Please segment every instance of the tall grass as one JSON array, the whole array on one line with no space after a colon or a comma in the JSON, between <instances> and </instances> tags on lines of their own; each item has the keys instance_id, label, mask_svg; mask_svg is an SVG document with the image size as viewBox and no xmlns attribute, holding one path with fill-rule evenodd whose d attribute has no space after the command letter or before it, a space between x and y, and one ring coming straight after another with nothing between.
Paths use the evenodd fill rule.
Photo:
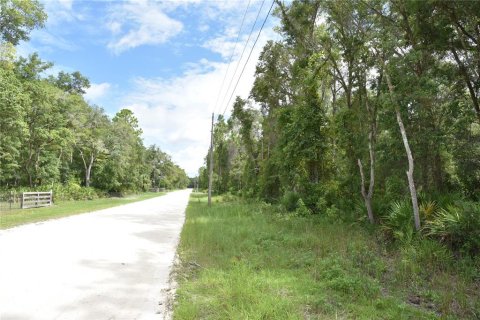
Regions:
<instances>
[{"instance_id":1,"label":"tall grass","mask_svg":"<svg viewBox=\"0 0 480 320\"><path fill-rule=\"evenodd\" d=\"M471 318L478 316L479 304L478 280L472 262L466 262L462 273L455 269L456 265L453 259L443 247L422 247L411 245L409 250L391 252L371 234L355 224L334 223L330 220L315 215L302 217L294 213L280 213L272 206L259 203L247 203L235 200L226 202L216 198L211 209L207 206L203 195L193 194L187 212L187 218L182 232L179 253L182 263L178 270L179 290L174 312L174 319L400 319ZM434 260L434 267L428 264Z\"/></svg>"}]
</instances>

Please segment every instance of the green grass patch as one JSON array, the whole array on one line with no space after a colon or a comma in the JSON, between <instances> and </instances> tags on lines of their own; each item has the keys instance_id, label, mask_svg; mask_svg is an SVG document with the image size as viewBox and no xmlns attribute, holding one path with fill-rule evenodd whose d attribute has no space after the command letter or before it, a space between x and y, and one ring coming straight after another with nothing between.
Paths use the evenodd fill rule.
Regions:
<instances>
[{"instance_id":1,"label":"green grass patch","mask_svg":"<svg viewBox=\"0 0 480 320\"><path fill-rule=\"evenodd\" d=\"M182 264L177 268L178 291L174 309L174 319L438 319L469 319L477 317L480 305L478 269L472 261L464 263L463 270L452 258L434 254L442 251L430 243L402 249L389 249L361 226L354 224L337 223L320 216L300 217L278 212L272 206L254 202L248 203L230 199L214 198L214 205L209 209L204 194L192 194L178 250Z\"/></svg>"},{"instance_id":2,"label":"green grass patch","mask_svg":"<svg viewBox=\"0 0 480 320\"><path fill-rule=\"evenodd\" d=\"M92 200L68 201L58 201L53 205L49 207L25 209L18 209L0 212L0 229L5 229L24 224L43 221L51 219L64 217L82 213L94 211L108 208L148 199L160 196L166 193L160 193L148 192L122 197L103 198Z\"/></svg>"}]
</instances>

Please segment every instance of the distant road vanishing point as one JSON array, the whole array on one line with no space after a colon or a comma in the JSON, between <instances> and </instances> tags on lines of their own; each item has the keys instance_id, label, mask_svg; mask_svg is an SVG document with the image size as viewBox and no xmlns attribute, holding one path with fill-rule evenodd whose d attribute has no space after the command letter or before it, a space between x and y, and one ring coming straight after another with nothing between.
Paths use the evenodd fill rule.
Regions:
<instances>
[{"instance_id":1,"label":"distant road vanishing point","mask_svg":"<svg viewBox=\"0 0 480 320\"><path fill-rule=\"evenodd\" d=\"M157 198L99 211L0 231L0 320L55 319L82 320L125 319L163 319L162 304L165 297L161 290L166 288L189 196L190 190L174 191Z\"/></svg>"}]
</instances>

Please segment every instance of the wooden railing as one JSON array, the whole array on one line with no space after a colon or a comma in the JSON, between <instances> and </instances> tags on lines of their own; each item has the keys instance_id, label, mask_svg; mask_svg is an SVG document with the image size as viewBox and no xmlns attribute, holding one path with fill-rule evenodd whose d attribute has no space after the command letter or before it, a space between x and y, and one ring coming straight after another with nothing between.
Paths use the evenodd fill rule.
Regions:
<instances>
[{"instance_id":1,"label":"wooden railing","mask_svg":"<svg viewBox=\"0 0 480 320\"><path fill-rule=\"evenodd\" d=\"M21 207L22 209L48 206L52 205L53 201L53 195L52 191L48 191L50 192L22 192Z\"/></svg>"}]
</instances>

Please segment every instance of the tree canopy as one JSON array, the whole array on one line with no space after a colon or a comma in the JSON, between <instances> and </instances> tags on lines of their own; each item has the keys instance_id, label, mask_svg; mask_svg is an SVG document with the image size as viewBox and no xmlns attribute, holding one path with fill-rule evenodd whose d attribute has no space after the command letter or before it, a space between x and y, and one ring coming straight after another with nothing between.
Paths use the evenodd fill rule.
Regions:
<instances>
[{"instance_id":1,"label":"tree canopy","mask_svg":"<svg viewBox=\"0 0 480 320\"><path fill-rule=\"evenodd\" d=\"M480 12L476 1L347 0L341 1L322 0L282 2L278 0L275 13L280 20L280 40L267 42L260 55L250 96L247 100L237 99L231 108L233 112L229 120L219 117L215 129L214 190L235 192L275 202L298 198L314 213L357 212L374 223L387 221L394 204L400 201L409 209L408 222L418 230L430 221L425 212L426 203L454 204L454 199L478 200L480 193L480 111L478 107L480 54L478 26ZM205 188L207 170L201 168L200 181Z\"/></svg>"}]
</instances>

